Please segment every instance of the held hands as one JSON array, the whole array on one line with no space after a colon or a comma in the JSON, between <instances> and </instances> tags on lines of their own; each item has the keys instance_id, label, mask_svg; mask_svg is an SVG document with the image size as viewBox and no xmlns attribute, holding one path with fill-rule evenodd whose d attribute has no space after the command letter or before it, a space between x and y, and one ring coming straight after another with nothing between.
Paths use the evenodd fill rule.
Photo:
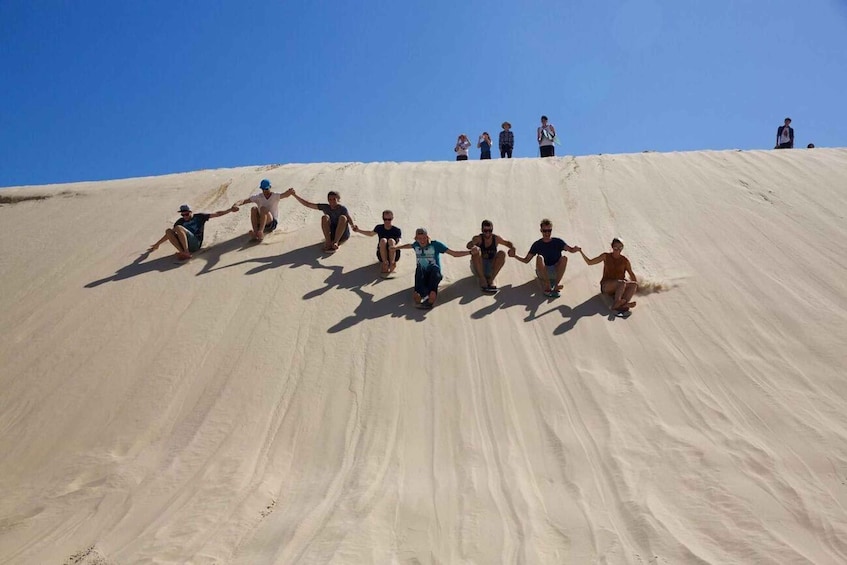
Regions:
<instances>
[{"instance_id":1,"label":"held hands","mask_svg":"<svg viewBox=\"0 0 847 565\"><path fill-rule=\"evenodd\" d=\"M295 191L293 187L288 187L290 188L283 193L283 197L288 197L292 195L294 195Z\"/></svg>"},{"instance_id":2,"label":"held hands","mask_svg":"<svg viewBox=\"0 0 847 565\"><path fill-rule=\"evenodd\" d=\"M510 248L508 252L508 256L513 258L516 256L516 252L515 248Z\"/></svg>"},{"instance_id":3,"label":"held hands","mask_svg":"<svg viewBox=\"0 0 847 565\"><path fill-rule=\"evenodd\" d=\"M239 207L236 205L232 205L230 209L231 212L237 212L239 211Z\"/></svg>"}]
</instances>

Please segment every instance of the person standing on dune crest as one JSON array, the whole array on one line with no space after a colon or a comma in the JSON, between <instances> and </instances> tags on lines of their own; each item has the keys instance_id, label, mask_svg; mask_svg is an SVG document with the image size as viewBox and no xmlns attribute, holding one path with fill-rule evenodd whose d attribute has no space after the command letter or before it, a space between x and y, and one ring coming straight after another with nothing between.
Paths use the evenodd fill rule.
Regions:
<instances>
[{"instance_id":1,"label":"person standing on dune crest","mask_svg":"<svg viewBox=\"0 0 847 565\"><path fill-rule=\"evenodd\" d=\"M776 138L776 142L775 149L794 148L794 130L790 125L792 120L789 118L785 118L784 125L778 127Z\"/></svg>"}]
</instances>

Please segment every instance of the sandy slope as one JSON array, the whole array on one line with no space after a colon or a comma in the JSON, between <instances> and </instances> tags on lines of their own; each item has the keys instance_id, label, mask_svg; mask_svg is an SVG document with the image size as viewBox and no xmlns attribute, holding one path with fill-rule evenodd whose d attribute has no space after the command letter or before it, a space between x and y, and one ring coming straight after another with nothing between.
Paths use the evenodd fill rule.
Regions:
<instances>
[{"instance_id":1,"label":"sandy slope","mask_svg":"<svg viewBox=\"0 0 847 565\"><path fill-rule=\"evenodd\" d=\"M847 250L847 149L786 151L611 155L572 158L456 163L311 164L215 170L154 178L4 190L0 213L0 563L523 563L530 564L847 563ZM179 203L211 212L251 194L264 176L315 201L337 188L358 223L369 230L388 207L408 237L419 224L453 248L462 249L485 216L525 254L544 215L555 221L555 234L597 256L617 234L647 290L630 320L610 319L596 291L602 269L571 255L562 299L547 302L530 279L531 267L509 260L496 297L481 296L464 260L444 257L446 276L439 307L426 313L410 307L411 261L404 256L396 280L380 281L372 259L376 240L356 235L335 256L320 256L317 214L288 199L282 203L281 231L257 246L246 246L247 209L207 223L206 249L186 265L176 265L165 246L148 257L144 252L176 218Z\"/></svg>"}]
</instances>

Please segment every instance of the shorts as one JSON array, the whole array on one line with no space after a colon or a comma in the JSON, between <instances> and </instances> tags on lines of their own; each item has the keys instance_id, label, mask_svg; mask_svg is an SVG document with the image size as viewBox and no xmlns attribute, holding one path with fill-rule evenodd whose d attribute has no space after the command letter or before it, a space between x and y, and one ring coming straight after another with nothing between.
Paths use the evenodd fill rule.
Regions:
<instances>
[{"instance_id":1,"label":"shorts","mask_svg":"<svg viewBox=\"0 0 847 565\"><path fill-rule=\"evenodd\" d=\"M543 157L551 157L555 156L555 147L552 145L548 145L546 146L540 146L540 155L543 159Z\"/></svg>"},{"instance_id":2,"label":"shorts","mask_svg":"<svg viewBox=\"0 0 847 565\"><path fill-rule=\"evenodd\" d=\"M415 272L415 280L414 289L416 293L423 297L428 296L430 292L438 293L438 287L442 279L442 275L439 267L435 265L431 265L425 268L418 265Z\"/></svg>"},{"instance_id":3,"label":"shorts","mask_svg":"<svg viewBox=\"0 0 847 565\"><path fill-rule=\"evenodd\" d=\"M466 161L468 160L468 156L466 155L459 155L456 157L456 161Z\"/></svg>"},{"instance_id":4,"label":"shorts","mask_svg":"<svg viewBox=\"0 0 847 565\"><path fill-rule=\"evenodd\" d=\"M481 160L491 159L491 152L489 151L482 151L480 157Z\"/></svg>"},{"instance_id":5,"label":"shorts","mask_svg":"<svg viewBox=\"0 0 847 565\"><path fill-rule=\"evenodd\" d=\"M270 223L266 225L263 231L264 233L268 233L272 232L276 229L278 225L278 221L274 218Z\"/></svg>"},{"instance_id":6,"label":"shorts","mask_svg":"<svg viewBox=\"0 0 847 565\"><path fill-rule=\"evenodd\" d=\"M187 230L185 230L188 246L188 251L192 253L198 251L201 246L201 241L197 238L195 234Z\"/></svg>"},{"instance_id":7,"label":"shorts","mask_svg":"<svg viewBox=\"0 0 847 565\"><path fill-rule=\"evenodd\" d=\"M376 252L376 256L377 260L381 262L382 260L381 256L380 255L380 251L379 247L377 247ZM395 253L395 257L394 261L396 262L399 260L401 252L400 250L396 250Z\"/></svg>"},{"instance_id":8,"label":"shorts","mask_svg":"<svg viewBox=\"0 0 847 565\"><path fill-rule=\"evenodd\" d=\"M547 276L548 281L553 282L555 282L556 278L557 278L556 265L545 265Z\"/></svg>"}]
</instances>

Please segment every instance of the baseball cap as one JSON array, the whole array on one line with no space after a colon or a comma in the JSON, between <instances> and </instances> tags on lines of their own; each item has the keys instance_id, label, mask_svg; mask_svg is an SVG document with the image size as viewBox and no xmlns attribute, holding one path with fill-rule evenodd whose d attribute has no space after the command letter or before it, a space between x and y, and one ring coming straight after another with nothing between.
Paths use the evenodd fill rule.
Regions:
<instances>
[{"instance_id":1,"label":"baseball cap","mask_svg":"<svg viewBox=\"0 0 847 565\"><path fill-rule=\"evenodd\" d=\"M268 190L272 187L270 180L266 179L263 179L260 184L260 189L264 190Z\"/></svg>"},{"instance_id":2,"label":"baseball cap","mask_svg":"<svg viewBox=\"0 0 847 565\"><path fill-rule=\"evenodd\" d=\"M185 204L184 204L180 206L179 211L180 213L185 212L191 212L189 205Z\"/></svg>"}]
</instances>

